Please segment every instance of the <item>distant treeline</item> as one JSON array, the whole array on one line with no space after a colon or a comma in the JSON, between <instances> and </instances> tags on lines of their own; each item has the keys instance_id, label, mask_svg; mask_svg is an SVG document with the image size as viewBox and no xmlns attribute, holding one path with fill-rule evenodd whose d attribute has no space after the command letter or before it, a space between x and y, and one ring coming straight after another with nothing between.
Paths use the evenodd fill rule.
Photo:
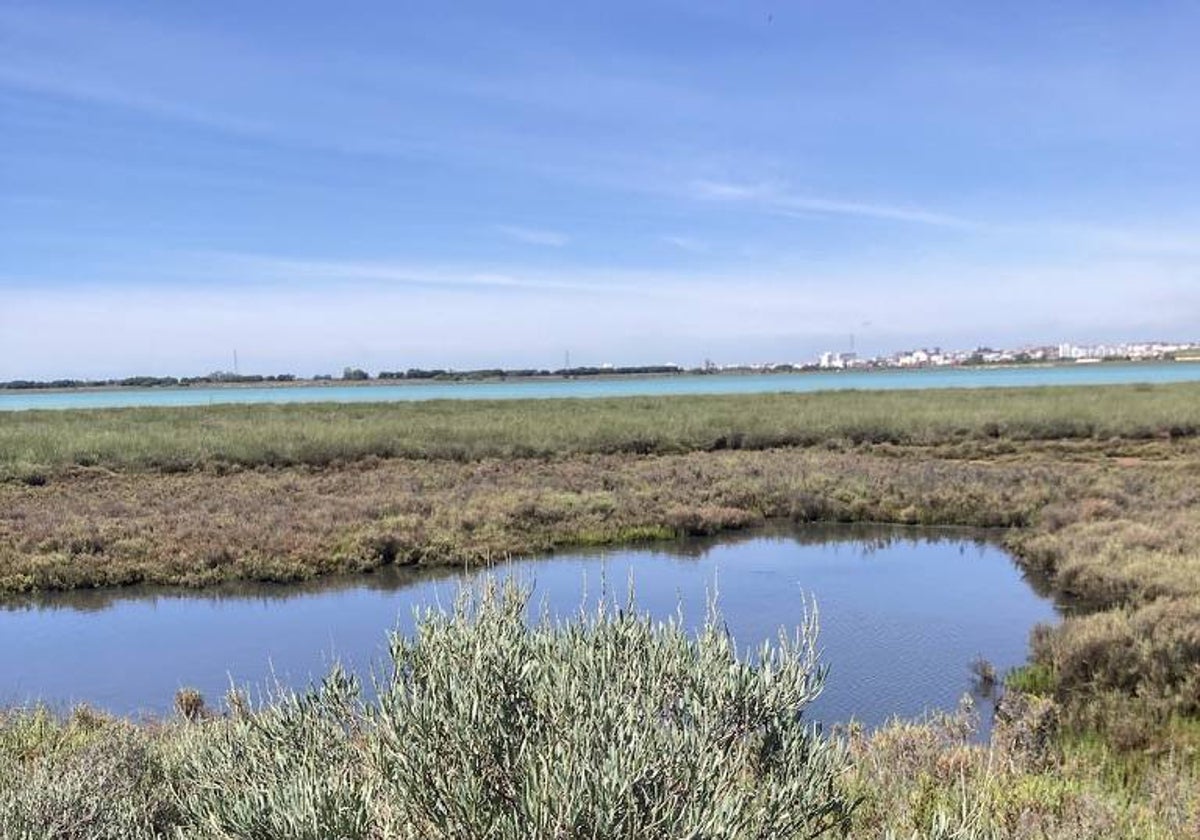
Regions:
<instances>
[{"instance_id":1,"label":"distant treeline","mask_svg":"<svg viewBox=\"0 0 1200 840\"><path fill-rule=\"evenodd\" d=\"M162 387L171 387L225 383L247 383L292 382L298 378L292 374L262 375L244 375L229 373L215 373L204 376L188 377L175 377L137 376L115 379L62 379L42 381L28 380L14 380L0 383L0 389L23 390L58 389L100 387L134 387L139 388Z\"/></svg>"},{"instance_id":2,"label":"distant treeline","mask_svg":"<svg viewBox=\"0 0 1200 840\"><path fill-rule=\"evenodd\" d=\"M410 368L402 371L380 371L377 380L445 381L470 381L548 377L580 377L694 374L716 373L717 369L711 365L694 368L684 368L677 365L640 365L636 366L582 366L554 369L504 369L498 368L463 370ZM293 374L258 375L215 372L207 375L191 377L176 377L136 376L117 379L61 379L41 381L20 379L0 383L0 389L25 390L118 387L145 388L221 384L285 383L299 381L331 381L336 378L330 374L317 374L306 380ZM723 368L724 372L789 372L808 368L783 364L765 370L757 368ZM373 378L362 368L346 367L338 379L345 381L364 381Z\"/></svg>"},{"instance_id":3,"label":"distant treeline","mask_svg":"<svg viewBox=\"0 0 1200 840\"><path fill-rule=\"evenodd\" d=\"M456 370L411 368L404 371L381 371L377 378L381 380L429 380L452 381L543 377L576 377L606 375L640 375L685 373L685 369L675 365L649 365L645 366L604 367L585 366L555 369L479 369L460 371Z\"/></svg>"}]
</instances>

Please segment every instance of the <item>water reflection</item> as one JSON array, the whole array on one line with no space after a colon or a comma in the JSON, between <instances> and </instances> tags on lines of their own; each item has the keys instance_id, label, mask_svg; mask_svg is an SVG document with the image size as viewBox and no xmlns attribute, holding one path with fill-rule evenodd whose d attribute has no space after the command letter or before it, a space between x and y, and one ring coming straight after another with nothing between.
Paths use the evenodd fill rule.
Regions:
<instances>
[{"instance_id":1,"label":"water reflection","mask_svg":"<svg viewBox=\"0 0 1200 840\"><path fill-rule=\"evenodd\" d=\"M73 610L96 613L130 600L184 599L196 601L240 601L281 602L318 594L354 590L385 592L447 580L458 580L482 570L478 567L440 566L388 566L364 573L328 576L286 583L250 581L232 581L202 588L148 585L0 595L0 610ZM964 555L970 546L1003 546L1003 530L956 527L901 526L875 523L814 523L798 526L788 523L777 523L757 528L678 540L641 542L612 547L562 549L532 558L515 558L515 562L540 560L606 558L615 552L641 552L681 560L702 560L714 550L766 539L787 541L803 547L845 542L857 547L865 557L884 552L897 545L915 547L923 544L954 543ZM1029 585L1040 596L1049 598L1053 594L1047 578L1032 572L1022 572ZM512 565L513 559L493 565L496 570Z\"/></svg>"},{"instance_id":2,"label":"water reflection","mask_svg":"<svg viewBox=\"0 0 1200 840\"><path fill-rule=\"evenodd\" d=\"M1003 534L970 530L827 525L756 530L716 537L585 552L569 552L507 564L500 570L535 585L535 599L557 615L573 613L606 582L620 595L632 578L639 608L661 618L679 612L692 626L703 622L709 595L716 587L723 615L740 648L749 649L798 623L810 596L820 605L822 654L832 669L826 692L812 708L817 719L831 722L857 718L873 726L896 714L910 718L930 709L952 710L973 686L971 662L982 656L1000 673L1024 661L1030 628L1057 615L1038 582L1022 575L998 543ZM59 706L82 700L118 713L167 713L175 689L189 684L215 700L233 683L260 689L274 680L298 688L323 675L335 660L364 675L385 657L387 630L410 631L414 608L452 601L460 582L478 580L481 570L389 568L374 574L332 578L292 585L239 584L204 590L149 588L79 592L9 600L0 614L0 702L17 703L39 699Z\"/></svg>"}]
</instances>

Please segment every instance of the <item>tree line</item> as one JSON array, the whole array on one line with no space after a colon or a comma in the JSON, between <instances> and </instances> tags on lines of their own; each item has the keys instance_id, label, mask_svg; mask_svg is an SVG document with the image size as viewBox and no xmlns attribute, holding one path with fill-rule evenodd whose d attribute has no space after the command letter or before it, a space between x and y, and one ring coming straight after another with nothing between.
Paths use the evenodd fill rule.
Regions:
<instances>
[{"instance_id":1,"label":"tree line","mask_svg":"<svg viewBox=\"0 0 1200 840\"><path fill-rule=\"evenodd\" d=\"M676 365L639 365L635 366L579 366L554 369L523 368L519 369L488 368L467 370L410 368L403 370L382 370L374 377L379 380L446 381L468 381L546 377L570 378L603 376L662 375L711 372L708 368L686 369ZM36 390L115 387L148 388L219 384L259 384L303 381L301 377L290 373L266 375L218 371L206 375L189 377L153 376L146 375L104 379L87 379L65 378L49 380L18 379L0 382L0 389L17 390ZM344 381L364 381L373 379L368 372L359 367L345 367L340 378ZM335 377L329 374L315 374L309 381L332 381Z\"/></svg>"}]
</instances>

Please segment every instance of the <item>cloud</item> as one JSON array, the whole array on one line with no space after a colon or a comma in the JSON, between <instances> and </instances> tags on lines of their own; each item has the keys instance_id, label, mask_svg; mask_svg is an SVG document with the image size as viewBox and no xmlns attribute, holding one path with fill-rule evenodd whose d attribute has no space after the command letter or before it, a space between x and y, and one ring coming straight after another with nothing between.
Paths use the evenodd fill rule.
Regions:
<instances>
[{"instance_id":1,"label":"cloud","mask_svg":"<svg viewBox=\"0 0 1200 840\"><path fill-rule=\"evenodd\" d=\"M692 181L691 190L697 197L705 199L739 201L740 200L775 200L779 194L778 188L770 184L765 183L757 184L739 184L706 180Z\"/></svg>"},{"instance_id":2,"label":"cloud","mask_svg":"<svg viewBox=\"0 0 1200 840\"><path fill-rule=\"evenodd\" d=\"M568 235L551 230L509 225L496 225L495 229L506 236L527 244L555 247L563 247L571 241Z\"/></svg>"},{"instance_id":3,"label":"cloud","mask_svg":"<svg viewBox=\"0 0 1200 840\"><path fill-rule=\"evenodd\" d=\"M693 237L674 235L664 235L659 238L666 243L672 245L681 250L692 253L702 253L709 251L709 246L707 242Z\"/></svg>"},{"instance_id":4,"label":"cloud","mask_svg":"<svg viewBox=\"0 0 1200 840\"><path fill-rule=\"evenodd\" d=\"M769 183L745 184L704 180L691 182L688 192L694 197L705 200L753 203L771 211L792 215L813 214L847 216L934 226L963 228L976 227L975 223L955 216L918 207L836 199L795 194Z\"/></svg>"},{"instance_id":5,"label":"cloud","mask_svg":"<svg viewBox=\"0 0 1200 840\"><path fill-rule=\"evenodd\" d=\"M216 284L283 285L294 287L315 288L341 284L360 284L394 288L412 287L449 290L542 290L562 292L588 292L635 291L636 287L606 282L604 278L574 271L564 273L543 270L535 271L518 266L423 264L386 260L307 259L264 254L229 252L202 252L191 255L192 265L198 276Z\"/></svg>"}]
</instances>

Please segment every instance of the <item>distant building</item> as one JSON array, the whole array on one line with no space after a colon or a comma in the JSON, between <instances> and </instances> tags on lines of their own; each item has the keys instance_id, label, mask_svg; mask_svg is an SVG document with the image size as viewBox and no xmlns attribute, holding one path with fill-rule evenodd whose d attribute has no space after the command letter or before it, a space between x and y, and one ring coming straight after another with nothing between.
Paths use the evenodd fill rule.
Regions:
<instances>
[{"instance_id":1,"label":"distant building","mask_svg":"<svg viewBox=\"0 0 1200 840\"><path fill-rule=\"evenodd\" d=\"M828 351L821 354L819 362L819 367L823 369L842 369L854 365L857 360L857 354L852 352L838 352Z\"/></svg>"}]
</instances>

